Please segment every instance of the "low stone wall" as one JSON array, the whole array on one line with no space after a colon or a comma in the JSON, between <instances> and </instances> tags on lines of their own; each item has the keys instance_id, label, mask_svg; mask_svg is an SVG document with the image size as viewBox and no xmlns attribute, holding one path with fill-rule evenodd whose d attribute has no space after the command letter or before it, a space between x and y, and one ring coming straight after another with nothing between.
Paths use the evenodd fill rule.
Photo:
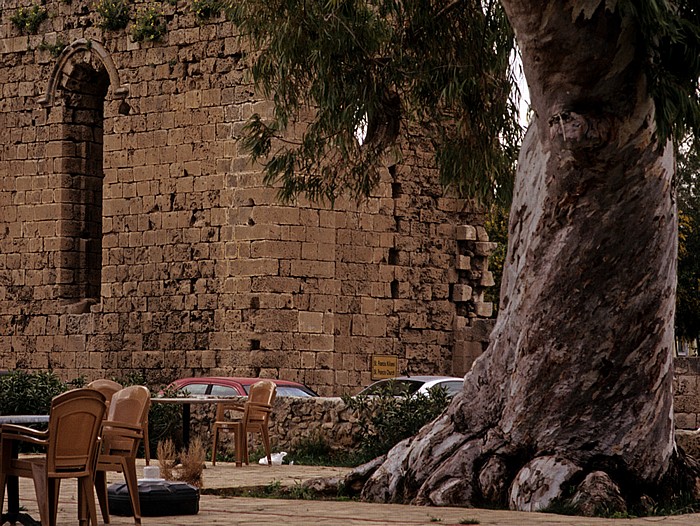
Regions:
<instances>
[{"instance_id":1,"label":"low stone wall","mask_svg":"<svg viewBox=\"0 0 700 526\"><path fill-rule=\"evenodd\" d=\"M356 412L348 408L340 397L317 397L312 398L280 397L275 402L271 418L270 437L273 451L288 451L300 441L322 439L334 449L351 449L359 444L361 430ZM215 405L197 405L192 407L192 436L199 436L207 446L211 446L211 424L215 415ZM225 438L223 442L223 449L232 442Z\"/></svg>"},{"instance_id":2,"label":"low stone wall","mask_svg":"<svg viewBox=\"0 0 700 526\"><path fill-rule=\"evenodd\" d=\"M280 397L275 402L271 419L270 435L274 451L289 450L300 441L322 438L331 447L341 449L350 449L358 445L363 431L359 426L356 412L348 408L341 398L335 397L301 398L291 397ZM675 389L674 404L677 435L681 444L686 450L690 449L700 456L700 436L695 432L700 426L700 358L677 357L675 361L674 385ZM200 436L206 445L211 445L211 423L214 418L215 406L197 405L192 408L192 436ZM223 440L224 450L230 440Z\"/></svg>"},{"instance_id":3,"label":"low stone wall","mask_svg":"<svg viewBox=\"0 0 700 526\"><path fill-rule=\"evenodd\" d=\"M675 424L677 429L696 430L700 425L700 358L696 357L676 357L674 361L674 400Z\"/></svg>"}]
</instances>

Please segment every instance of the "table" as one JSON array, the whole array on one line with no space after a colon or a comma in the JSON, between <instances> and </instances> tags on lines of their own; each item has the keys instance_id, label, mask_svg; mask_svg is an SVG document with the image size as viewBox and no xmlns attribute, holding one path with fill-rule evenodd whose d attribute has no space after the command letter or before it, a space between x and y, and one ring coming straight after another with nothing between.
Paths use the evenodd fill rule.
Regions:
<instances>
[{"instance_id":1,"label":"table","mask_svg":"<svg viewBox=\"0 0 700 526\"><path fill-rule=\"evenodd\" d=\"M182 405L182 415L183 443L185 448L189 447L190 437L190 430L191 408L191 404L215 404L223 402L229 402L236 401L237 397L153 397L151 400L152 403L177 404ZM239 397L242 399L246 397Z\"/></svg>"},{"instance_id":2,"label":"table","mask_svg":"<svg viewBox=\"0 0 700 526\"><path fill-rule=\"evenodd\" d=\"M28 526L40 526L40 522L35 520L29 515L25 513L20 513L19 508L19 481L17 477L11 476L7 476L7 490L8 512L1 515L0 524L8 522L13 523L19 523ZM0 415L0 425L5 423L22 425L35 424L45 424L49 422L49 415ZM13 455L17 455L18 451L13 451ZM2 502L0 502L0 510L2 507Z\"/></svg>"}]
</instances>

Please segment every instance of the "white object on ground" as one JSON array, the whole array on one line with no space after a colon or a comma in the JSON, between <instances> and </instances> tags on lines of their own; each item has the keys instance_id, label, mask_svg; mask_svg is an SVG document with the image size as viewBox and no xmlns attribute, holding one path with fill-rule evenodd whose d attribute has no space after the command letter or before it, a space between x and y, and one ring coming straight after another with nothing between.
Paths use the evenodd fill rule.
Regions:
<instances>
[{"instance_id":1,"label":"white object on ground","mask_svg":"<svg viewBox=\"0 0 700 526\"><path fill-rule=\"evenodd\" d=\"M162 480L160 473L160 466L144 466L143 473L144 477L142 480L152 481L157 480Z\"/></svg>"},{"instance_id":2,"label":"white object on ground","mask_svg":"<svg viewBox=\"0 0 700 526\"><path fill-rule=\"evenodd\" d=\"M280 452L271 454L271 465L282 465L283 459L287 454L287 452ZM259 460L259 464L264 465L268 465L267 457L264 457Z\"/></svg>"}]
</instances>

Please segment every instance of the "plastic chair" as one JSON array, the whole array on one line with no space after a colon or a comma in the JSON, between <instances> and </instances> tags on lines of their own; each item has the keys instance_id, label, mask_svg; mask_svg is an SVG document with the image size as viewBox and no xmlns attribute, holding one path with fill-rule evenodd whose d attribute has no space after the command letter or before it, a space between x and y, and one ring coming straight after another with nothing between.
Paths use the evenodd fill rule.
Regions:
<instances>
[{"instance_id":1,"label":"plastic chair","mask_svg":"<svg viewBox=\"0 0 700 526\"><path fill-rule=\"evenodd\" d=\"M106 524L110 523L106 477L106 471L123 473L130 497L135 523L141 525L141 516L136 469L136 456L140 443L144 436L142 422L150 407L150 394L147 387L136 385L122 389L113 395L108 414L102 426L102 446L98 456L95 480L95 485L103 519Z\"/></svg>"},{"instance_id":2,"label":"plastic chair","mask_svg":"<svg viewBox=\"0 0 700 526\"><path fill-rule=\"evenodd\" d=\"M86 388L96 389L104 395L107 406L107 410L109 409L109 405L114 394L115 393L123 388L123 386L117 382L107 379L97 379L87 384Z\"/></svg>"},{"instance_id":3,"label":"plastic chair","mask_svg":"<svg viewBox=\"0 0 700 526\"><path fill-rule=\"evenodd\" d=\"M98 379L87 384L87 387L100 391L105 397L107 404L107 413L109 410L109 405L113 395L115 393L123 388L123 386L117 382L107 379ZM150 464L150 453L148 429L148 412L146 412L142 424L144 436L143 441L146 466Z\"/></svg>"},{"instance_id":4,"label":"plastic chair","mask_svg":"<svg viewBox=\"0 0 700 526\"><path fill-rule=\"evenodd\" d=\"M232 402L224 402L218 403L213 429L212 465L216 465L217 444L220 432L233 432L235 436L236 466L249 463L247 434L253 432L261 435L268 462L271 466L271 452L269 436L269 418L276 395L276 386L272 381L264 380L253 384L250 388L248 400L243 404ZM226 411L235 411L242 414L239 418L226 419Z\"/></svg>"},{"instance_id":5,"label":"plastic chair","mask_svg":"<svg viewBox=\"0 0 700 526\"><path fill-rule=\"evenodd\" d=\"M97 524L96 509L93 490L94 471L99 441L98 437L106 406L104 396L98 391L91 389L75 389L59 395L52 400L48 430L41 431L13 424L2 424L0 439L0 448L2 452L0 463L0 504L3 500L7 476L33 478L42 526L56 526L60 481L67 478L76 478L78 482L78 512L80 525ZM17 458L12 453L17 451L18 441L46 447L46 455L36 458Z\"/></svg>"}]
</instances>

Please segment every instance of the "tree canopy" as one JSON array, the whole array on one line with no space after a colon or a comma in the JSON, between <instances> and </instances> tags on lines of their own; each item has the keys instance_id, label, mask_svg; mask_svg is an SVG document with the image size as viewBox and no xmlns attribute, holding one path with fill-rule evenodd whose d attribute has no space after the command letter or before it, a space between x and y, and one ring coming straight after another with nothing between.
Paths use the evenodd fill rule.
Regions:
<instances>
[{"instance_id":1,"label":"tree canopy","mask_svg":"<svg viewBox=\"0 0 700 526\"><path fill-rule=\"evenodd\" d=\"M521 137L514 75L510 65L514 36L499 5L492 1L480 8L477 2L453 2L349 0L344 1L248 0L232 2L228 13L259 52L252 68L253 77L263 95L270 96L276 105L272 120L254 114L248 125L244 142L254 158L264 160L268 183L282 179L281 197L290 198L302 192L313 199L333 200L344 190L356 197L367 195L377 181L377 166L400 132L407 139L413 134L431 141L443 182L461 194L476 196L487 202L497 189L506 201L510 195L515 160ZM280 139L287 126L304 122L306 126L298 142ZM368 131L362 144L357 138L359 129Z\"/></svg>"},{"instance_id":2,"label":"tree canopy","mask_svg":"<svg viewBox=\"0 0 700 526\"><path fill-rule=\"evenodd\" d=\"M257 87L274 101L274 116L253 115L247 125L243 143L254 159L264 162L267 183L282 181L280 196L288 200L301 193L314 200L333 200L344 191L358 198L369 193L377 181L377 167L400 133L405 140L418 136L429 140L444 184L463 196L508 204L511 197L514 168L522 134L518 119L519 94L512 64L515 51L515 38L500 3L493 0L239 0L227 3L227 12L256 50L252 72ZM656 121L661 145L666 138L699 137L700 123L700 13L694 0L620 0L581 3L579 17L594 9L620 9L633 13L643 39L637 51L644 54L650 93L656 102ZM357 141L358 130L367 130L365 142ZM295 134L284 133L295 126Z\"/></svg>"},{"instance_id":3,"label":"tree canopy","mask_svg":"<svg viewBox=\"0 0 700 526\"><path fill-rule=\"evenodd\" d=\"M681 148L678 161L677 174L679 217L678 279L675 328L677 337L686 340L692 340L700 337L700 156L697 150L688 150L686 143L685 149Z\"/></svg>"}]
</instances>

